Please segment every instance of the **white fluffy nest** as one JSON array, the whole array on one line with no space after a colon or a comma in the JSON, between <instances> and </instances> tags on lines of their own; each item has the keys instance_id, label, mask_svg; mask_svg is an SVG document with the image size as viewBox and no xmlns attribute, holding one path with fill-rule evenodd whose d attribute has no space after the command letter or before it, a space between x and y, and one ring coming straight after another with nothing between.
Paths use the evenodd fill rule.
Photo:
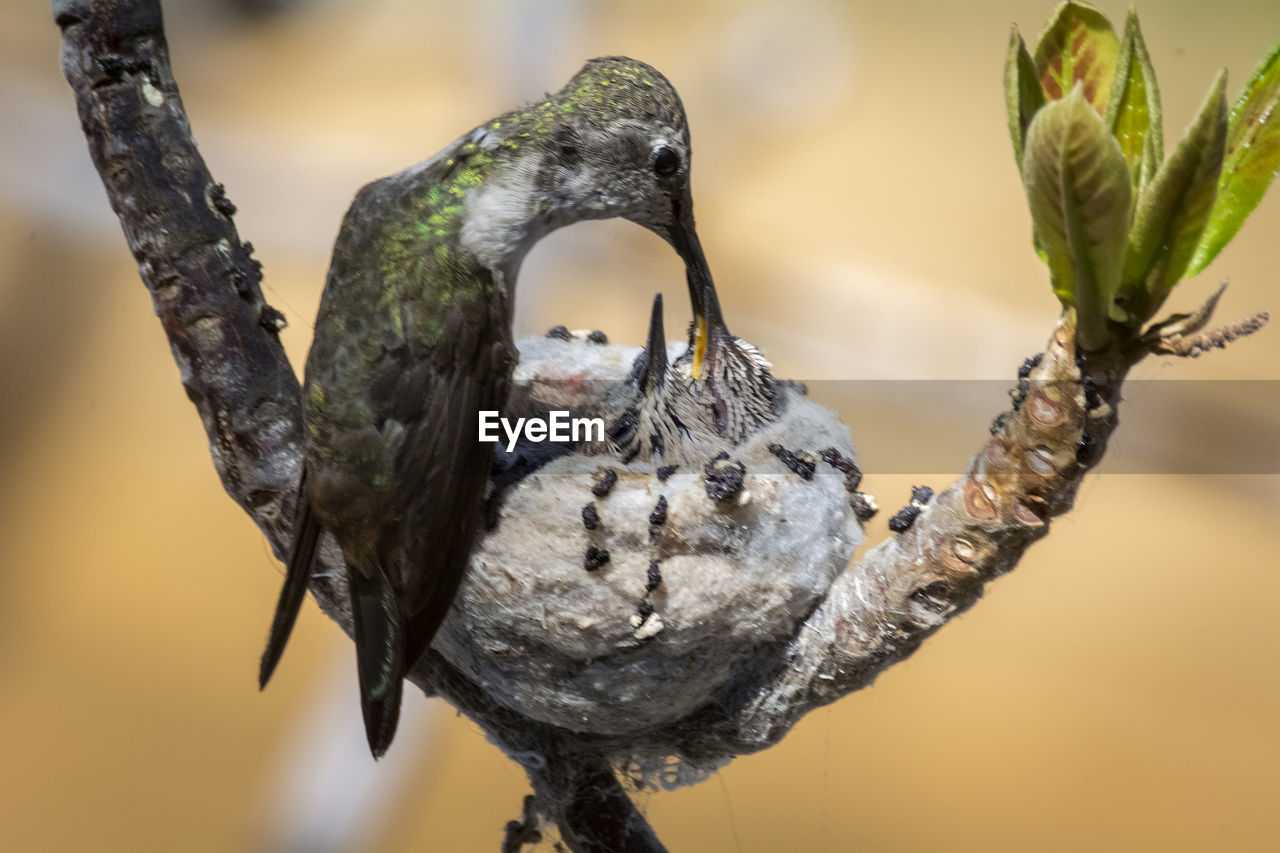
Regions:
<instances>
[{"instance_id":1,"label":"white fluffy nest","mask_svg":"<svg viewBox=\"0 0 1280 853\"><path fill-rule=\"evenodd\" d=\"M496 528L481 539L452 612L435 646L500 702L529 717L572 730L608 735L632 733L677 721L731 687L736 666L768 644L785 644L845 567L862 536L839 471L820 461L810 481L792 472L768 448L773 442L794 451L834 448L852 458L854 450L848 429L833 413L781 383L782 416L734 449L731 459L746 466L743 492L718 504L707 495L702 467L682 466L661 483L652 461L623 464L608 456L571 454L550 462L512 488L503 503ZM569 341L541 338L521 340L516 395L561 407L591 409L608 387L625 377L640 349L591 343L578 336ZM617 471L617 482L603 498L591 492L604 466ZM591 572L585 566L588 548L608 552L608 561ZM665 524L650 524L660 496L668 503ZM593 504L599 519L593 531L584 525L583 508ZM662 581L649 592L655 562Z\"/></svg>"}]
</instances>

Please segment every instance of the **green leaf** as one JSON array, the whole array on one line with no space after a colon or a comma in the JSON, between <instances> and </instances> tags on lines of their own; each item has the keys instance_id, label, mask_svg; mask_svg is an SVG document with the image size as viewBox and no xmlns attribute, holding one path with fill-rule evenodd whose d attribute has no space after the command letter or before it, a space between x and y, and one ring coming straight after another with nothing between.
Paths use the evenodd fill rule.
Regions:
<instances>
[{"instance_id":1,"label":"green leaf","mask_svg":"<svg viewBox=\"0 0 1280 853\"><path fill-rule=\"evenodd\" d=\"M1280 42L1276 42L1256 69L1231 111L1226 137L1224 163L1218 183L1217 199L1189 268L1190 275L1203 270L1233 237L1260 201L1280 168Z\"/></svg>"},{"instance_id":2,"label":"green leaf","mask_svg":"<svg viewBox=\"0 0 1280 853\"><path fill-rule=\"evenodd\" d=\"M1227 112L1225 98L1225 70L1216 79L1198 114L1167 160L1161 165L1138 203L1125 260L1121 292L1134 325L1147 320L1187 269L1214 204L1227 130Z\"/></svg>"},{"instance_id":3,"label":"green leaf","mask_svg":"<svg viewBox=\"0 0 1280 853\"><path fill-rule=\"evenodd\" d=\"M1048 100L1058 100L1071 91L1077 82L1083 86L1084 97L1099 115L1103 113L1111 91L1119 50L1119 42L1109 21L1101 12L1086 3L1064 2L1057 7L1053 16L1038 40L1033 61Z\"/></svg>"},{"instance_id":4,"label":"green leaf","mask_svg":"<svg viewBox=\"0 0 1280 853\"><path fill-rule=\"evenodd\" d=\"M1129 223L1131 192L1128 167L1119 145L1085 97L1083 86L1078 83L1067 98L1048 104L1036 114L1028 129L1023 164L1023 180L1035 230L1046 254L1054 292L1065 306L1075 306L1078 318L1077 339L1085 349L1102 349L1109 340L1107 322L1112 300L1120 281Z\"/></svg>"},{"instance_id":5,"label":"green leaf","mask_svg":"<svg viewBox=\"0 0 1280 853\"><path fill-rule=\"evenodd\" d=\"M1016 163L1021 167L1026 129L1035 114L1045 103L1044 92L1039 81L1039 75L1020 35L1015 26L1012 30L1005 72L1005 88L1009 130L1014 147Z\"/></svg>"},{"instance_id":6,"label":"green leaf","mask_svg":"<svg viewBox=\"0 0 1280 853\"><path fill-rule=\"evenodd\" d=\"M1128 164L1133 188L1139 189L1147 184L1163 159L1161 107L1156 77L1142 36L1136 11L1131 9L1127 17L1125 31L1104 122L1118 141Z\"/></svg>"}]
</instances>

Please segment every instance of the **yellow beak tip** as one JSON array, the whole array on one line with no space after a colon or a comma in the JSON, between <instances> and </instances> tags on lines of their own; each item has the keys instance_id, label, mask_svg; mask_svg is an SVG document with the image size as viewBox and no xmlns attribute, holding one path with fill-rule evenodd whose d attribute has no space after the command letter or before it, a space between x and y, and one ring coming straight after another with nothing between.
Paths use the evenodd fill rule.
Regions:
<instances>
[{"instance_id":1,"label":"yellow beak tip","mask_svg":"<svg viewBox=\"0 0 1280 853\"><path fill-rule=\"evenodd\" d=\"M704 317L696 318L695 330L694 353L692 362L691 375L693 379L697 380L701 379L702 367L707 347L707 331Z\"/></svg>"}]
</instances>

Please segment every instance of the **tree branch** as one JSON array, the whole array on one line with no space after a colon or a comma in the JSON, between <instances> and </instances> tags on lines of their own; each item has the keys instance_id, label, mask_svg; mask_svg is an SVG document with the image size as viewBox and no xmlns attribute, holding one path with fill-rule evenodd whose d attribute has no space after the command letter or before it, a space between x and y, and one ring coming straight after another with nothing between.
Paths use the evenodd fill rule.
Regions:
<instances>
[{"instance_id":1,"label":"tree branch","mask_svg":"<svg viewBox=\"0 0 1280 853\"><path fill-rule=\"evenodd\" d=\"M1074 316L1060 320L1043 356L1026 366L1012 410L997 418L989 438L957 482L928 503L909 529L876 547L836 579L824 600L788 643L761 649L716 701L671 724L617 736L589 735L541 723L501 704L432 650L420 661L411 678L427 693L441 695L469 716L527 770L537 798L521 823L509 831L506 846L514 850L534 837L528 824L536 812L556 824L573 851L658 851L663 849L613 771L635 757L637 744L708 767L776 743L805 713L871 683L881 671L911 654L931 633L975 603L987 582L1012 569L1030 545L1048 533L1050 519L1069 510L1083 477L1100 459L1117 422L1116 409L1127 370L1152 347L1125 356L1080 354L1074 346ZM63 70L72 87L89 149L153 300L188 394L203 420L222 485L264 531L277 555L286 553L301 457L300 388L277 337L283 318L262 299L259 268L231 222L234 209L196 151L168 59L158 0L56 0L53 14L63 33ZM340 553L329 540L312 579L312 589L326 612L351 631ZM1253 329L1230 327L1210 344ZM1194 318L1201 327L1209 318L1211 303Z\"/></svg>"},{"instance_id":2,"label":"tree branch","mask_svg":"<svg viewBox=\"0 0 1280 853\"><path fill-rule=\"evenodd\" d=\"M92 156L167 336L185 388L205 426L214 462L226 490L265 531L277 556L285 552L300 457L300 387L276 335L284 319L261 297L259 265L250 258L250 245L241 242L231 218L234 209L198 154L171 70L158 2L128 2L124 0L57 0L53 14L63 33L62 68L74 91L81 123Z\"/></svg>"}]
</instances>

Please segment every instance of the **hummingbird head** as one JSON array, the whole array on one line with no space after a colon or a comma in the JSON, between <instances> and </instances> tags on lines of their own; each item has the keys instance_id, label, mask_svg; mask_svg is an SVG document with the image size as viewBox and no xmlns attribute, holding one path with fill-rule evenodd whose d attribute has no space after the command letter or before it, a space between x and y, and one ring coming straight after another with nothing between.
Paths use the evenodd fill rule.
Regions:
<instances>
[{"instance_id":1,"label":"hummingbird head","mask_svg":"<svg viewBox=\"0 0 1280 853\"><path fill-rule=\"evenodd\" d=\"M683 260L694 317L691 338L694 375L699 375L718 355L724 341L730 337L722 317L712 278L695 228L690 180L691 150L689 128L681 100L667 79L649 65L622 56L592 59L548 102L557 106L558 121L545 137L547 149L542 178L552 220L562 224L583 219L621 217L651 230L672 245Z\"/></svg>"}]
</instances>

